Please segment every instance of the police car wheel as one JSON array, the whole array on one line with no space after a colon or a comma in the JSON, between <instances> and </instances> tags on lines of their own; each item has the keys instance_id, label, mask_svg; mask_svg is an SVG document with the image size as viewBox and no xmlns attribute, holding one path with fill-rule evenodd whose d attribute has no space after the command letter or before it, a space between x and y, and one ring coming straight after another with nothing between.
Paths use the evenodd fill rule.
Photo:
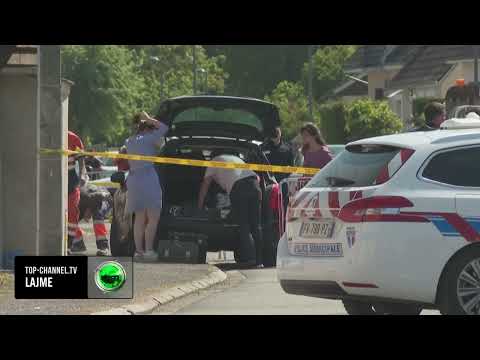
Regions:
<instances>
[{"instance_id":1,"label":"police car wheel","mask_svg":"<svg viewBox=\"0 0 480 360\"><path fill-rule=\"evenodd\" d=\"M440 300L440 312L445 315L480 315L480 247L474 247L466 250L453 260L448 267L444 280L443 289Z\"/></svg>"}]
</instances>

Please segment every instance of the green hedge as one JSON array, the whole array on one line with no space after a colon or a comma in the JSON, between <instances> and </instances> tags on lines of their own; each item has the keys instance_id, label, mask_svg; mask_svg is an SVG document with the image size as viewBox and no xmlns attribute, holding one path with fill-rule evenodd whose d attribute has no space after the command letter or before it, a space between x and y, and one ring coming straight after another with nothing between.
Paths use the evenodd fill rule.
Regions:
<instances>
[{"instance_id":1,"label":"green hedge","mask_svg":"<svg viewBox=\"0 0 480 360\"><path fill-rule=\"evenodd\" d=\"M345 144L347 135L345 131L346 113L346 105L341 102L331 102L320 106L319 111L320 120L322 133L327 143L332 144Z\"/></svg>"},{"instance_id":2,"label":"green hedge","mask_svg":"<svg viewBox=\"0 0 480 360\"><path fill-rule=\"evenodd\" d=\"M369 99L360 99L348 104L341 102L333 102L324 104L319 107L319 111L321 120L321 130L328 144L345 144L352 141L364 138L397 133L403 129L403 122L390 108L387 102L383 101L376 101Z\"/></svg>"}]
</instances>

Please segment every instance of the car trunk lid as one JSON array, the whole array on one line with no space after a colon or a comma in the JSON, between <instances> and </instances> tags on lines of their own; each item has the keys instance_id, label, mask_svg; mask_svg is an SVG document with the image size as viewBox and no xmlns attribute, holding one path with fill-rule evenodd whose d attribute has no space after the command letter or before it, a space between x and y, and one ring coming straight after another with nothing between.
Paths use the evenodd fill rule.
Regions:
<instances>
[{"instance_id":1,"label":"car trunk lid","mask_svg":"<svg viewBox=\"0 0 480 360\"><path fill-rule=\"evenodd\" d=\"M280 121L278 109L275 105L261 100L246 98L211 96L194 96L192 97L182 97L166 100L160 107L158 118L168 124L170 128L167 136L171 137L194 136L222 137L229 138L262 141L275 127L280 126Z\"/></svg>"}]
</instances>

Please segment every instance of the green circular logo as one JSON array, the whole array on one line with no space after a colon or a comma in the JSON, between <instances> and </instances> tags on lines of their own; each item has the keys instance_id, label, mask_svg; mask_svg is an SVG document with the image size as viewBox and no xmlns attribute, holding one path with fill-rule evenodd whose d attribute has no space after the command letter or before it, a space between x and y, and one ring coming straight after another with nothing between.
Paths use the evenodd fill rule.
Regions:
<instances>
[{"instance_id":1,"label":"green circular logo","mask_svg":"<svg viewBox=\"0 0 480 360\"><path fill-rule=\"evenodd\" d=\"M126 280L126 272L123 266L119 263L115 261L109 261L101 264L97 267L95 275L95 281L98 288L103 291L107 292L111 292L119 290L124 284Z\"/></svg>"}]
</instances>

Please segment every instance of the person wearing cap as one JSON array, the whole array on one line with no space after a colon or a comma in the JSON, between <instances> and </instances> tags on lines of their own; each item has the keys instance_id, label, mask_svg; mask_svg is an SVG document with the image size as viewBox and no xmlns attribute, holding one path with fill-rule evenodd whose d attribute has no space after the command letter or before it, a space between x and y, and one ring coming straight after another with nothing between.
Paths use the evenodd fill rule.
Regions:
<instances>
[{"instance_id":1,"label":"person wearing cap","mask_svg":"<svg viewBox=\"0 0 480 360\"><path fill-rule=\"evenodd\" d=\"M425 108L424 112L425 120L425 124L413 129L409 132L429 131L438 130L446 119L446 113L445 106L438 102L433 102L428 104Z\"/></svg>"}]
</instances>

